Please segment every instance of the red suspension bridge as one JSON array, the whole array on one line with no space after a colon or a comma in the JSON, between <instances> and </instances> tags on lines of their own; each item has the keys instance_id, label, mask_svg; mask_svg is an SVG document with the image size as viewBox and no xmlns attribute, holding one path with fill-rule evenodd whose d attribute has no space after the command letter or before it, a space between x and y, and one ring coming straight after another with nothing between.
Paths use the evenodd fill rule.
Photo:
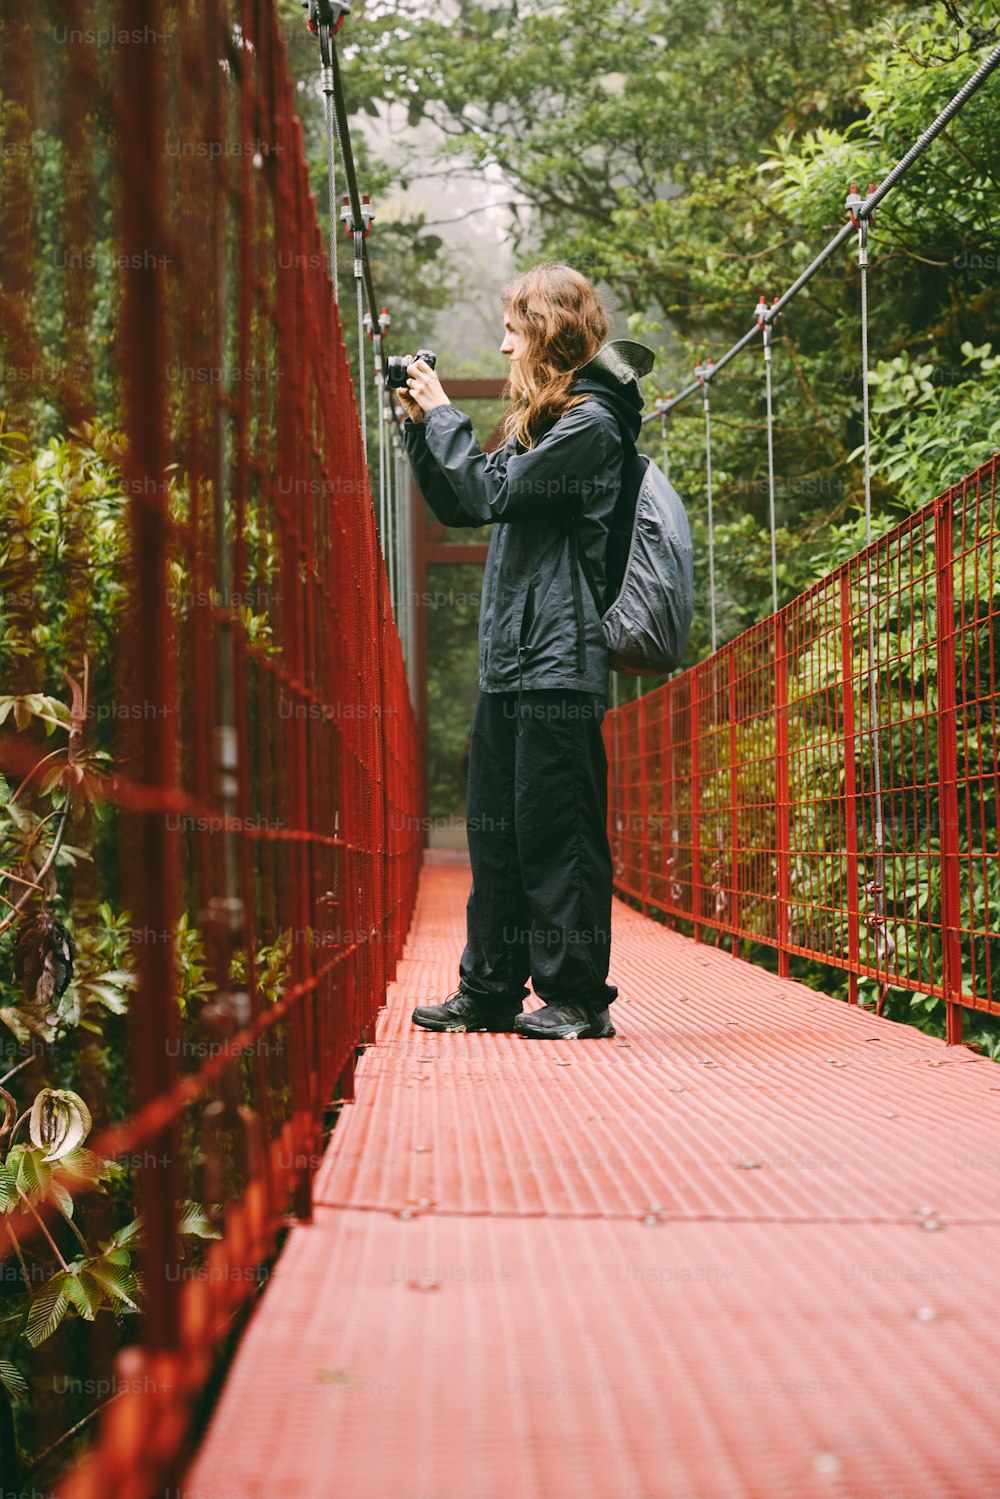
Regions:
<instances>
[{"instance_id":1,"label":"red suspension bridge","mask_svg":"<svg viewBox=\"0 0 1000 1499\"><path fill-rule=\"evenodd\" d=\"M31 1152L7 1139L64 1035L27 1028L6 1071L0 1250L28 1316L0 1346L13 1414L31 1386L30 1430L0 1427L4 1494L56 1491L70 1499L285 1499L289 1496L777 1496L982 1496L1000 1488L993 1428L1000 1336L987 1310L999 1230L996 1066L961 1045L963 1012L1000 1013L997 692L1000 543L996 458L704 661L607 715L618 1035L605 1043L530 1045L513 1036L425 1036L408 1025L412 1003L453 989L470 871L461 856L426 851L419 615L409 605L433 548L419 496L405 487L391 413L380 394L377 490L331 279L309 183L283 37L269 0L205 8L122 2L116 24L134 40L99 52L88 41L99 7L69 5L66 44L39 51L34 8L17 3L5 25L2 327L8 433L73 434L60 481L67 527L60 549L24 522L5 555L4 623L15 647L46 627L52 651L9 650L0 768L26 814L54 723L62 803L29 828L29 858L4 871L5 929L23 928L43 892L78 934L109 899L129 912L111 963L111 914L90 971L105 997L126 965L128 1075L93 1095L89 1159L127 1164L115 1182L28 1180ZM332 32L323 31L323 86L348 188L343 220L354 237L360 351L383 347ZM38 181L46 163L80 253L65 262L55 334L38 316L42 254L56 230ZM943 999L950 1045L882 1016L885 996ZM86 257L101 243L115 249L114 336ZM27 494L38 477L23 438L5 436L6 482ZM58 1086L93 1084L100 1058L82 1029ZM98 1312L113 1286L142 1312L116 1333ZM848 1003L798 981L808 966L848 983ZM55 1348L84 1372L59 1392ZM112 391L120 392L121 431L99 425ZM53 557L64 565L62 602L52 604ZM61 714L67 672L79 690Z\"/></svg>"}]
</instances>

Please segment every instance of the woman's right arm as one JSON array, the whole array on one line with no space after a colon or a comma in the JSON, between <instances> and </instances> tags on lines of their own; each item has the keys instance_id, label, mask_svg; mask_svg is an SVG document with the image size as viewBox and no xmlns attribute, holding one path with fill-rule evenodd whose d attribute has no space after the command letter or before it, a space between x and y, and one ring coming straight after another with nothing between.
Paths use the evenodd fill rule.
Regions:
<instances>
[{"instance_id":1,"label":"woman's right arm","mask_svg":"<svg viewBox=\"0 0 1000 1499\"><path fill-rule=\"evenodd\" d=\"M446 475L428 448L423 421L414 421L408 418L403 425L404 446L418 487L437 518L442 524L452 527L478 527L486 523L463 507Z\"/></svg>"}]
</instances>

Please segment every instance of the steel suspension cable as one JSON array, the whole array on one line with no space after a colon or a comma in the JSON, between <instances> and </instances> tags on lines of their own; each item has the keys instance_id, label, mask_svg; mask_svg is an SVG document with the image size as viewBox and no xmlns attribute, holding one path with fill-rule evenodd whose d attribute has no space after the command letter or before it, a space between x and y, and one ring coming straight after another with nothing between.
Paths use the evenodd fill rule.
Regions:
<instances>
[{"instance_id":1,"label":"steel suspension cable","mask_svg":"<svg viewBox=\"0 0 1000 1499\"><path fill-rule=\"evenodd\" d=\"M378 511L378 531L388 570L389 559L387 542L386 497L385 476L383 462L382 437L382 393L380 376L382 365L380 350L380 339L376 336L373 340L373 362L372 379L375 407L377 415L378 453L377 463L379 492ZM366 333L371 337L372 331L370 318L365 317Z\"/></svg>"},{"instance_id":2,"label":"steel suspension cable","mask_svg":"<svg viewBox=\"0 0 1000 1499\"><path fill-rule=\"evenodd\" d=\"M376 342L375 355L374 384L378 432L379 530L385 561L391 606L395 615L395 592L388 478L385 463L385 428L381 371L381 363Z\"/></svg>"},{"instance_id":3,"label":"steel suspension cable","mask_svg":"<svg viewBox=\"0 0 1000 1499\"><path fill-rule=\"evenodd\" d=\"M387 568L393 612L398 624L399 595L398 580L398 551L399 545L398 526L388 461L388 443L387 416L384 393L380 391L379 412L379 428L380 466L384 466L383 482L385 494L387 549Z\"/></svg>"},{"instance_id":4,"label":"steel suspension cable","mask_svg":"<svg viewBox=\"0 0 1000 1499\"><path fill-rule=\"evenodd\" d=\"M359 191L335 37L331 31L329 38L329 65L332 71L334 90L333 96L341 155L347 190L347 198L340 216L353 225L355 236L360 229L366 237L374 215L368 203L367 195L361 195ZM360 258L361 268L355 267L355 276L362 278L373 326L377 326L379 313L369 262L363 248L359 258L356 242L356 260Z\"/></svg>"},{"instance_id":5,"label":"steel suspension cable","mask_svg":"<svg viewBox=\"0 0 1000 1499\"><path fill-rule=\"evenodd\" d=\"M1000 65L1000 46L994 49L877 187L871 188L867 197L854 212L857 219L867 220L884 198L972 96ZM772 321L812 277L850 237L854 225L849 223L840 229L814 259L768 310L766 321ZM759 331L756 324L715 361L716 373L753 341ZM696 379L665 403L668 412L699 390L699 383ZM642 418L645 423L658 414L654 409Z\"/></svg>"},{"instance_id":6,"label":"steel suspension cable","mask_svg":"<svg viewBox=\"0 0 1000 1499\"><path fill-rule=\"evenodd\" d=\"M417 640L417 615L418 601L414 593L415 569L414 561L415 555L414 543L415 529L420 521L413 508L413 490L408 462L400 439L400 461L401 489L407 521L406 586L408 643L411 663L414 675L414 691L417 692L415 683Z\"/></svg>"},{"instance_id":7,"label":"steel suspension cable","mask_svg":"<svg viewBox=\"0 0 1000 1499\"><path fill-rule=\"evenodd\" d=\"M406 555L409 545L408 531L406 531L406 508L399 471L399 454L396 433L390 431L390 440L393 445L393 496L396 509L396 534L399 539L396 555L396 570L399 577L397 584L397 612L403 645L403 656L409 650L406 640L406 631L409 623L408 618L409 603L406 585Z\"/></svg>"},{"instance_id":8,"label":"steel suspension cable","mask_svg":"<svg viewBox=\"0 0 1000 1499\"><path fill-rule=\"evenodd\" d=\"M696 365L696 373L703 395L705 430L707 519L710 601L711 647L713 655L717 649L716 594L715 585L714 532L712 481L710 402L710 384L715 372L710 359L705 365Z\"/></svg>"},{"instance_id":9,"label":"steel suspension cable","mask_svg":"<svg viewBox=\"0 0 1000 1499\"><path fill-rule=\"evenodd\" d=\"M338 216L336 184L335 135L335 117L331 70L330 75L331 88L325 94L325 106L328 166L329 236L329 264L335 299L339 305L339 279L337 249L337 228Z\"/></svg>"},{"instance_id":10,"label":"steel suspension cable","mask_svg":"<svg viewBox=\"0 0 1000 1499\"><path fill-rule=\"evenodd\" d=\"M396 622L404 652L411 699L416 695L413 673L414 621L410 585L411 559L408 552L412 538L408 465L400 436L403 422L386 382L382 338L390 322L386 307L379 312L366 246L374 216L368 196L360 194L335 36L351 7L345 0L302 0L308 5L310 29L319 39L321 65L320 86L324 96L330 216L330 272L335 300L339 303L339 272L336 245L336 152L338 143L346 190L339 216L354 241L354 268L358 321L358 405L361 452L368 480L367 398L364 347L365 327L378 328L376 387L379 427L379 535L385 561ZM394 447L390 457L390 434Z\"/></svg>"},{"instance_id":11,"label":"steel suspension cable","mask_svg":"<svg viewBox=\"0 0 1000 1499\"><path fill-rule=\"evenodd\" d=\"M661 417L661 435L663 459L663 470L665 477L669 480L668 414L665 397L658 396L653 411Z\"/></svg>"},{"instance_id":12,"label":"steel suspension cable","mask_svg":"<svg viewBox=\"0 0 1000 1499\"><path fill-rule=\"evenodd\" d=\"M759 318L762 334L766 390L769 512L772 595L773 612L778 613L778 603L776 541L776 521L773 422L772 355L772 323ZM762 295L758 305L761 315L764 310L764 299Z\"/></svg>"},{"instance_id":13,"label":"steel suspension cable","mask_svg":"<svg viewBox=\"0 0 1000 1499\"><path fill-rule=\"evenodd\" d=\"M401 624L404 659L409 681L411 672L411 608L409 568L410 558L410 531L409 498L405 480L405 466L398 434L393 428L392 436L394 459L396 496L401 522L400 527L401 541L399 553L400 573L400 602L398 611Z\"/></svg>"},{"instance_id":14,"label":"steel suspension cable","mask_svg":"<svg viewBox=\"0 0 1000 1499\"><path fill-rule=\"evenodd\" d=\"M387 488L389 508L393 517L394 551L393 555L395 612L399 634L402 643L405 631L402 615L403 603L403 591L401 586L404 537L396 481L397 476L394 446L394 438L388 423L388 412L384 410L383 415L387 461Z\"/></svg>"},{"instance_id":15,"label":"steel suspension cable","mask_svg":"<svg viewBox=\"0 0 1000 1499\"><path fill-rule=\"evenodd\" d=\"M776 519L774 461L772 372L770 328L765 328L763 342L766 379L767 430L769 505L770 552L771 562L772 604L774 614L778 611L777 564L776 549Z\"/></svg>"},{"instance_id":16,"label":"steel suspension cable","mask_svg":"<svg viewBox=\"0 0 1000 1499\"><path fill-rule=\"evenodd\" d=\"M856 224L858 235L858 262L860 274L861 369L864 470L866 595L868 658L868 699L874 804L873 808L875 869L873 881L865 888L874 896L874 916L867 918L875 933L876 967L886 966L886 975L879 983L878 1011L882 1009L888 986L888 963L895 949L886 927L884 818L881 767L881 743L877 651L874 613L876 602L872 596L872 540L870 399L869 382L868 245L869 219L859 219ZM852 194L847 203L851 216L849 227L855 227L858 206L851 200L857 195ZM852 685L846 682L845 690L852 691Z\"/></svg>"},{"instance_id":17,"label":"steel suspension cable","mask_svg":"<svg viewBox=\"0 0 1000 1499\"><path fill-rule=\"evenodd\" d=\"M697 365L695 372L702 386L705 426L706 482L710 612L712 681L711 697L712 713L712 724L716 741L719 729L719 708L716 598L714 544L710 402L710 387L713 374L712 361L708 360L704 365ZM717 886L719 877L719 856L712 864L713 882ZM720 838L722 833L717 829L717 833Z\"/></svg>"},{"instance_id":18,"label":"steel suspension cable","mask_svg":"<svg viewBox=\"0 0 1000 1499\"><path fill-rule=\"evenodd\" d=\"M336 188L336 137L337 129L334 99L334 74L329 55L329 43L327 35L321 29L320 34L321 65L320 70L320 88L324 96L324 105L327 149L329 224L329 266L335 301L339 302L339 279L337 253L337 234L338 202Z\"/></svg>"},{"instance_id":19,"label":"steel suspension cable","mask_svg":"<svg viewBox=\"0 0 1000 1499\"><path fill-rule=\"evenodd\" d=\"M359 245L363 237L359 231L355 236L355 255L354 270L357 295L358 349L359 376L358 387L359 421L361 450L366 475L368 471L367 442L367 417L364 345L365 347L364 298L363 279L359 269L362 263Z\"/></svg>"},{"instance_id":20,"label":"steel suspension cable","mask_svg":"<svg viewBox=\"0 0 1000 1499\"><path fill-rule=\"evenodd\" d=\"M393 462L396 469L396 507L399 512L399 617L403 627L403 648L409 652L408 632L409 628L409 586L406 577L406 561L409 555L409 517L406 511L406 497L403 491L403 476L399 461L399 440L393 431Z\"/></svg>"}]
</instances>

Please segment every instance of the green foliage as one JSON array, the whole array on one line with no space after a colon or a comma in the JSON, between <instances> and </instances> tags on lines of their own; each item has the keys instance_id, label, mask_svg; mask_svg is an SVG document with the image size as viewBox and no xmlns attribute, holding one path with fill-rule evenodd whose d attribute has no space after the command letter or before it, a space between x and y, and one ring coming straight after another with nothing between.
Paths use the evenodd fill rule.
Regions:
<instances>
[{"instance_id":1,"label":"green foliage","mask_svg":"<svg viewBox=\"0 0 1000 1499\"><path fill-rule=\"evenodd\" d=\"M289 928L280 934L275 942L263 945L258 949L255 966L257 989L262 999L274 1005L280 998L289 980L291 963L292 933ZM245 950L239 949L233 954L229 974L229 982L235 985L246 986L249 982Z\"/></svg>"},{"instance_id":2,"label":"green foliage","mask_svg":"<svg viewBox=\"0 0 1000 1499\"><path fill-rule=\"evenodd\" d=\"M203 1003L214 991L202 935L191 923L187 912L183 912L178 919L174 936L174 960L178 978L178 1004L183 1019L194 1018Z\"/></svg>"},{"instance_id":3,"label":"green foliage","mask_svg":"<svg viewBox=\"0 0 1000 1499\"><path fill-rule=\"evenodd\" d=\"M51 439L33 453L12 433L0 444L0 681L0 728L16 733L35 763L29 774L0 776L0 870L8 899L33 881L31 913L40 905L68 929L75 947L72 981L51 1003L40 1002L15 979L14 959L19 923L0 931L0 1083L16 1091L31 1079L31 1097L0 1096L0 1215L14 1245L22 1282L0 1300L0 1448L7 1462L16 1449L12 1407L26 1404L25 1428L31 1430L29 1387L21 1366L24 1347L36 1347L76 1318L92 1322L102 1310L122 1320L140 1310L143 1292L133 1266L142 1226L135 1218L93 1247L93 1226L133 1212L133 1165L97 1156L84 1145L95 1121L123 1115L130 1105L121 1022L137 983L137 934L128 909L117 909L116 812L101 783L111 773L130 543L121 435L94 424ZM213 989L201 935L184 913L176 925L172 947L180 1022L196 1029L200 1009ZM178 1203L178 1233L188 1245L219 1235L199 1203ZM44 1205L52 1209L30 1249L21 1249L12 1214L38 1212ZM188 499L181 476L174 472L168 502L179 517ZM172 607L180 620L189 604L182 570ZM74 692L67 703L67 669ZM258 552L267 559L267 537Z\"/></svg>"},{"instance_id":4,"label":"green foliage","mask_svg":"<svg viewBox=\"0 0 1000 1499\"><path fill-rule=\"evenodd\" d=\"M879 361L871 372L873 427L873 462L908 507L917 510L926 497L989 460L1000 448L1000 357L993 355L989 342L976 348L967 340L961 345L962 365L950 370L943 366L935 349L929 350L926 362L915 362L906 350L889 361ZM942 370L953 379L941 383Z\"/></svg>"},{"instance_id":5,"label":"green foliage","mask_svg":"<svg viewBox=\"0 0 1000 1499\"><path fill-rule=\"evenodd\" d=\"M115 1167L82 1147L91 1126L90 1113L83 1099L70 1090L42 1089L10 1130L10 1141L24 1122L28 1123L31 1143L11 1144L0 1161L0 1213L9 1214L24 1206L34 1213L41 1204L49 1202L72 1229L85 1253L71 1260L64 1259L50 1230L42 1230L60 1266L25 1302L18 1329L32 1347L52 1336L71 1307L90 1322L105 1303L118 1314L138 1311L139 1284L131 1265L130 1251L114 1243L93 1254L74 1222L74 1193L85 1187L92 1190L115 1178ZM27 1285L31 1283L23 1257L21 1261Z\"/></svg>"},{"instance_id":6,"label":"green foliage","mask_svg":"<svg viewBox=\"0 0 1000 1499\"><path fill-rule=\"evenodd\" d=\"M374 97L399 101L440 125L442 165L500 166L526 207L514 230L525 258L564 257L603 282L620 303L619 330L660 343L657 385L665 391L688 383L696 359L721 352L747 329L758 295L782 291L842 223L848 185L879 180L977 66L994 37L996 13L984 0L959 5L740 0L715 12L689 0L616 0L602 9L599 33L583 0L552 7L530 0L512 8L461 2L454 21L415 16L401 0L366 5L357 62ZM996 443L996 368L966 355L1000 311L996 256L1000 137L994 86L977 94L880 208L871 233L871 350L877 373L888 369L876 408L874 499L877 524L887 524L942 490ZM862 505L857 259L850 244L797 296L777 326L774 357L779 597L783 603L846 555ZM712 389L719 638L726 639L771 610L763 385L759 349L740 355ZM703 422L699 402L691 400L671 420L671 472L694 520L701 598L707 587ZM897 445L905 420L903 386L890 375L899 356L926 368L937 393L916 403L912 436ZM708 608L700 609L692 638L692 659L708 649Z\"/></svg>"},{"instance_id":7,"label":"green foliage","mask_svg":"<svg viewBox=\"0 0 1000 1499\"><path fill-rule=\"evenodd\" d=\"M123 439L119 433L87 423L70 436L52 437L40 451L30 451L11 433L0 444L0 617L0 666L6 684L16 674L17 662L43 660L47 669L44 679L31 683L35 694L52 695L66 690L60 667L78 662L84 650L100 665L114 660L115 632L127 592L124 580L128 555L128 535L124 520L127 504L122 478ZM108 682L100 677L94 686L98 694ZM61 720L68 725L68 713L64 709Z\"/></svg>"},{"instance_id":8,"label":"green foliage","mask_svg":"<svg viewBox=\"0 0 1000 1499\"><path fill-rule=\"evenodd\" d=\"M129 991L135 988L138 979L129 965L131 949L128 911L115 915L108 902L102 900L97 907L96 918L77 931L74 977L65 997L68 1023L101 1036L108 1015L124 1015L127 1011Z\"/></svg>"},{"instance_id":9,"label":"green foliage","mask_svg":"<svg viewBox=\"0 0 1000 1499\"><path fill-rule=\"evenodd\" d=\"M478 653L477 638L482 579L482 567L453 564L429 569L426 608L428 656L437 666L428 681L428 710L430 746L428 769L428 815L433 819L444 819L464 805L466 783L464 757L471 724L478 679ZM471 640L474 653L473 674L463 669Z\"/></svg>"}]
</instances>

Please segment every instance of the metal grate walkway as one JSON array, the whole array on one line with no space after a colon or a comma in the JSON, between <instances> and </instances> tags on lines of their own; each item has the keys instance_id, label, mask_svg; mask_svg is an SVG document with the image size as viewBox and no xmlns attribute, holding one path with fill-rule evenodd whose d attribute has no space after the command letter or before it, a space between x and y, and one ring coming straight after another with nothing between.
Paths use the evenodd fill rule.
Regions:
<instances>
[{"instance_id":1,"label":"metal grate walkway","mask_svg":"<svg viewBox=\"0 0 1000 1499\"><path fill-rule=\"evenodd\" d=\"M414 1001L453 990L464 932L468 863L431 853L423 869L414 926L373 1047L358 1064L356 1104L345 1110L317 1176L315 1223L293 1229L235 1360L205 1441L182 1491L185 1499L562 1499L977 1499L1000 1490L1000 1457L993 1422L1000 1386L1000 1334L993 1293L1000 1248L1000 1069L992 1062L847 1006L680 937L616 902L612 975L620 988L614 1040L556 1043L417 1032L408 1021Z\"/></svg>"}]
</instances>

